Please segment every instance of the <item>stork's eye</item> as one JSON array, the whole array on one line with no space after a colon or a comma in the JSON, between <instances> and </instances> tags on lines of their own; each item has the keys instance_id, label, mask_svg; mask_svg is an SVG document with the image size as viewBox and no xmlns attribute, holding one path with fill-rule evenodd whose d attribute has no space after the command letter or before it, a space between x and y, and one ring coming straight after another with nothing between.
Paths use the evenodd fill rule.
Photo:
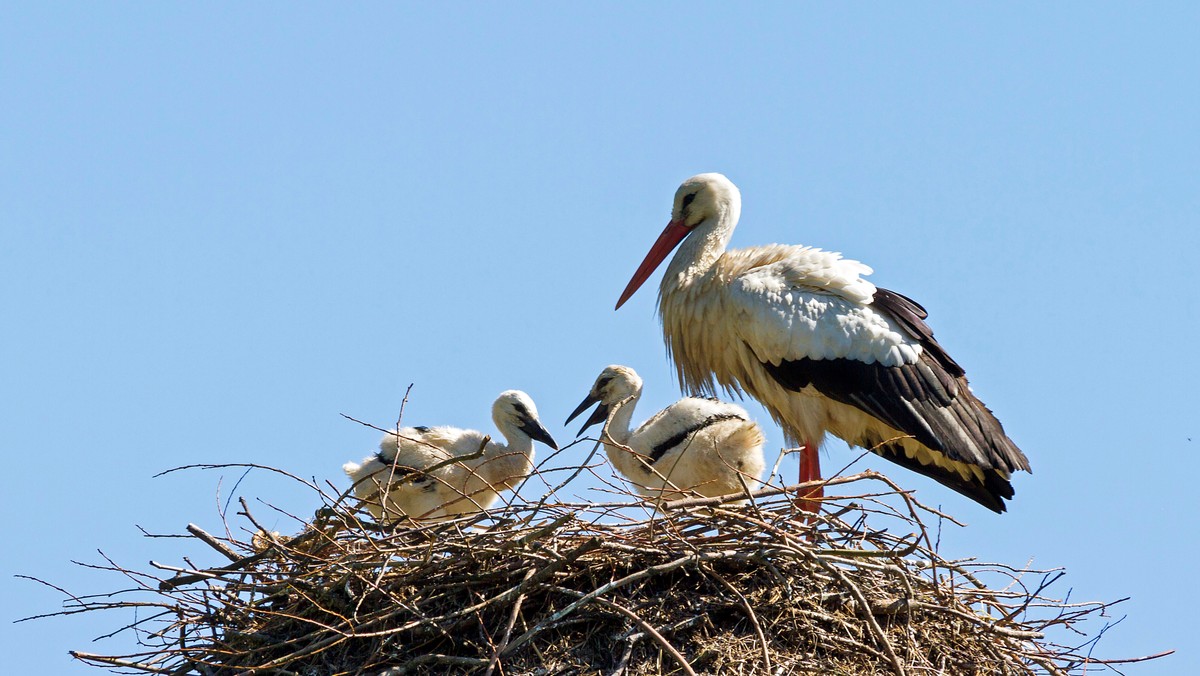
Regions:
<instances>
[{"instance_id":1,"label":"stork's eye","mask_svg":"<svg viewBox=\"0 0 1200 676\"><path fill-rule=\"evenodd\" d=\"M681 208L685 210L689 207L696 197L696 193L692 193L687 195L683 198Z\"/></svg>"}]
</instances>

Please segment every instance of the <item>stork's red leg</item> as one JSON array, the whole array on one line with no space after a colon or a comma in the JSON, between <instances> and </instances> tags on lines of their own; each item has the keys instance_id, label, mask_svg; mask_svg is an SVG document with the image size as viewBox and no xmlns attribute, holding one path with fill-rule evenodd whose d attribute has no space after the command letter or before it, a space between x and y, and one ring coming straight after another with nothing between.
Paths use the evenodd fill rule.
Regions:
<instances>
[{"instance_id":1,"label":"stork's red leg","mask_svg":"<svg viewBox=\"0 0 1200 676\"><path fill-rule=\"evenodd\" d=\"M800 483L821 480L819 457L816 444L806 441L801 448L800 457ZM823 484L816 487L805 490L797 497L795 504L801 510L814 514L820 510L820 500L823 496Z\"/></svg>"}]
</instances>

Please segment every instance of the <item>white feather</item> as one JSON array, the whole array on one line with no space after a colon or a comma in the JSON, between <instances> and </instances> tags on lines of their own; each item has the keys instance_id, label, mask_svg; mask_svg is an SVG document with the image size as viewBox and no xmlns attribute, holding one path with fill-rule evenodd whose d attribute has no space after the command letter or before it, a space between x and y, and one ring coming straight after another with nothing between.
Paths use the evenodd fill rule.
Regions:
<instances>
[{"instance_id":1,"label":"white feather","mask_svg":"<svg viewBox=\"0 0 1200 676\"><path fill-rule=\"evenodd\" d=\"M869 363L880 362L889 366L916 362L922 348L889 319L868 306L876 287L859 276L871 272L870 268L856 261L842 259L839 255L805 247L780 247L776 245L726 252L727 258L740 257L750 260L785 255L785 259L766 265L753 267L736 277L732 283L713 287L717 293L729 294L729 305L740 318L735 324L739 337L750 346L761 361L777 364L784 360L849 358Z\"/></svg>"}]
</instances>

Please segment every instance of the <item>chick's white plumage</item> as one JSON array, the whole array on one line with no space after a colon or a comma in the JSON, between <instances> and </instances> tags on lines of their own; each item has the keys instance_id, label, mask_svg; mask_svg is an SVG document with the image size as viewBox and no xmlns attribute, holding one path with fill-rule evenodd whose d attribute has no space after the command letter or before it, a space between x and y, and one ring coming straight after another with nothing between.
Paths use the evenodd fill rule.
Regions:
<instances>
[{"instance_id":1,"label":"chick's white plumage","mask_svg":"<svg viewBox=\"0 0 1200 676\"><path fill-rule=\"evenodd\" d=\"M380 443L380 451L358 463L347 463L342 468L354 483L354 491L376 519L389 523L409 518L422 521L437 521L481 511L495 502L501 491L513 489L531 470L534 456L533 441L539 441L555 449L557 445L541 423L534 402L523 392L512 390L500 394L493 406L493 421L507 443L498 443L481 432L451 427L408 427L386 434Z\"/></svg>"},{"instance_id":2,"label":"chick's white plumage","mask_svg":"<svg viewBox=\"0 0 1200 676\"><path fill-rule=\"evenodd\" d=\"M608 442L603 446L611 463L641 494L654 497L677 498L688 492L710 497L757 489L765 465L762 450L764 439L761 429L741 406L709 398L688 397L673 403L631 431L630 424L634 408L642 393L642 380L632 368L613 364L603 370L585 399L569 418L567 423L592 406L597 406L580 431L604 421Z\"/></svg>"}]
</instances>

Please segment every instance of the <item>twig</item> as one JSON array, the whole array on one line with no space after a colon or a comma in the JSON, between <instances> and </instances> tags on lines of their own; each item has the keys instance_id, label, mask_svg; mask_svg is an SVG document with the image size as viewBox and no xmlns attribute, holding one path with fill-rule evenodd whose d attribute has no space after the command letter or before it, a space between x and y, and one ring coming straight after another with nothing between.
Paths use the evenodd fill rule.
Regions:
<instances>
[{"instance_id":1,"label":"twig","mask_svg":"<svg viewBox=\"0 0 1200 676\"><path fill-rule=\"evenodd\" d=\"M625 616L636 624L671 656L685 673L691 676L697 676L687 660L678 650L647 622L635 613L621 605L605 598L596 598L597 602ZM558 591L573 595L579 594L575 591L558 587Z\"/></svg>"},{"instance_id":2,"label":"twig","mask_svg":"<svg viewBox=\"0 0 1200 676\"><path fill-rule=\"evenodd\" d=\"M231 561L239 561L243 556L215 538L196 525L189 523L185 529L196 537L223 555Z\"/></svg>"},{"instance_id":3,"label":"twig","mask_svg":"<svg viewBox=\"0 0 1200 676\"><path fill-rule=\"evenodd\" d=\"M769 673L771 669L770 648L762 627L752 606L743 594L723 577L709 569L708 574L716 580L738 599L756 632L763 654L763 671Z\"/></svg>"},{"instance_id":4,"label":"twig","mask_svg":"<svg viewBox=\"0 0 1200 676\"><path fill-rule=\"evenodd\" d=\"M515 601L503 634L500 643L493 648L491 660L485 673L485 676L491 676L500 660L500 654L507 646L510 638L522 605L527 595L523 592L517 596ZM531 568L526 574L522 584L527 584L537 570Z\"/></svg>"}]
</instances>

